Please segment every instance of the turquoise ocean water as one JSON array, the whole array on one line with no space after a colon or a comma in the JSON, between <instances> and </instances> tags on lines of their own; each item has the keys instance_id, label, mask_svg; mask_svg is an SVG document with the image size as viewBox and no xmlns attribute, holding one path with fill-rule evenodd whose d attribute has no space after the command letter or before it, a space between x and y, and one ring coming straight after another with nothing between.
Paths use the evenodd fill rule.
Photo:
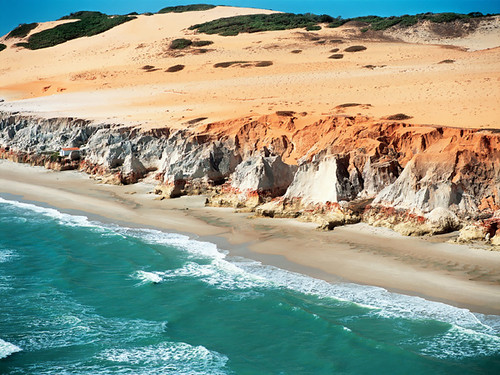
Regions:
<instances>
[{"instance_id":1,"label":"turquoise ocean water","mask_svg":"<svg viewBox=\"0 0 500 375\"><path fill-rule=\"evenodd\" d=\"M0 374L334 374L500 374L500 317L482 315L439 303L388 292L381 288L351 284L333 284L240 258L232 258L209 243L192 240L185 236L146 229L134 229L99 223L51 209L0 198Z\"/></svg>"}]
</instances>

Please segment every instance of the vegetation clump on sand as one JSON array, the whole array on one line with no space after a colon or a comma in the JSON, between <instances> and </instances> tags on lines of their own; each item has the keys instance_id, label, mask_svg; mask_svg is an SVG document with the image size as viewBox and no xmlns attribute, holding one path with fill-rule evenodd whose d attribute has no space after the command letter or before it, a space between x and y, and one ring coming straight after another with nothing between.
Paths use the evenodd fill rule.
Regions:
<instances>
[{"instance_id":1,"label":"vegetation clump on sand","mask_svg":"<svg viewBox=\"0 0 500 375\"><path fill-rule=\"evenodd\" d=\"M193 41L192 44L195 47L200 47L207 46L213 44L213 41L205 40L201 40L199 41Z\"/></svg>"},{"instance_id":2,"label":"vegetation clump on sand","mask_svg":"<svg viewBox=\"0 0 500 375\"><path fill-rule=\"evenodd\" d=\"M6 39L15 38L23 38L27 36L31 30L32 30L38 26L38 23L34 23L26 24L23 23L18 26L12 30L8 35L7 33Z\"/></svg>"},{"instance_id":3,"label":"vegetation clump on sand","mask_svg":"<svg viewBox=\"0 0 500 375\"><path fill-rule=\"evenodd\" d=\"M401 121L410 119L413 117L402 113L397 113L399 114L392 115L387 117L387 120L397 121Z\"/></svg>"},{"instance_id":4,"label":"vegetation clump on sand","mask_svg":"<svg viewBox=\"0 0 500 375\"><path fill-rule=\"evenodd\" d=\"M230 61L228 62L223 62L214 64L215 69L216 68L227 68L233 66L239 66L244 68L249 67L265 67L272 66L274 62L270 61Z\"/></svg>"},{"instance_id":5,"label":"vegetation clump on sand","mask_svg":"<svg viewBox=\"0 0 500 375\"><path fill-rule=\"evenodd\" d=\"M0 42L0 51L2 51L8 47L4 44L1 44Z\"/></svg>"},{"instance_id":6,"label":"vegetation clump on sand","mask_svg":"<svg viewBox=\"0 0 500 375\"><path fill-rule=\"evenodd\" d=\"M208 34L218 34L222 36L234 36L240 33L251 33L265 31L294 29L295 28L310 28L320 23L328 23L333 22L334 18L327 15L302 14L282 13L276 13L274 14L263 14L245 15L223 18L200 24L197 24L190 27L191 30L197 30L200 32ZM311 30L317 30L316 27Z\"/></svg>"},{"instance_id":7,"label":"vegetation clump on sand","mask_svg":"<svg viewBox=\"0 0 500 375\"><path fill-rule=\"evenodd\" d=\"M184 49L192 45L193 43L191 40L183 38L178 38L180 39L175 39L171 42L170 47L170 49Z\"/></svg>"},{"instance_id":8,"label":"vegetation clump on sand","mask_svg":"<svg viewBox=\"0 0 500 375\"><path fill-rule=\"evenodd\" d=\"M32 50L51 47L65 42L74 39L86 36L91 36L99 34L128 21L135 19L135 16L124 16L126 15L111 16L98 12L84 11L81 11L62 17L61 20L65 20L74 19L79 21L59 25L53 28L42 31L31 35L26 43L18 43L17 46L25 47Z\"/></svg>"},{"instance_id":9,"label":"vegetation clump on sand","mask_svg":"<svg viewBox=\"0 0 500 375\"><path fill-rule=\"evenodd\" d=\"M216 7L215 5L207 4L191 4L193 5L173 6L163 8L159 11L158 12L159 14L168 13L179 13L195 11L203 11L212 9Z\"/></svg>"},{"instance_id":10,"label":"vegetation clump on sand","mask_svg":"<svg viewBox=\"0 0 500 375\"><path fill-rule=\"evenodd\" d=\"M357 45L353 46L351 46L345 49L344 48L344 52L358 52L363 51L367 49L365 46Z\"/></svg>"},{"instance_id":11,"label":"vegetation clump on sand","mask_svg":"<svg viewBox=\"0 0 500 375\"><path fill-rule=\"evenodd\" d=\"M334 54L328 57L331 59L341 59L345 56L342 54Z\"/></svg>"},{"instance_id":12,"label":"vegetation clump on sand","mask_svg":"<svg viewBox=\"0 0 500 375\"><path fill-rule=\"evenodd\" d=\"M166 72L177 72L183 70L185 67L185 65L178 64L180 65L176 65L169 67L170 68L166 69Z\"/></svg>"}]
</instances>

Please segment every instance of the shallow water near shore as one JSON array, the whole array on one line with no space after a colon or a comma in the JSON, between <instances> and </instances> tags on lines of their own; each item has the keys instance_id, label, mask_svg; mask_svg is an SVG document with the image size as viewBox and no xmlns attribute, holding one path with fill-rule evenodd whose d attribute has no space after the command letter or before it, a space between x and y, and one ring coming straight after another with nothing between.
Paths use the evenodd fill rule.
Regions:
<instances>
[{"instance_id":1,"label":"shallow water near shore","mask_svg":"<svg viewBox=\"0 0 500 375\"><path fill-rule=\"evenodd\" d=\"M0 355L0 374L370 374L379 373L404 374L494 374L500 371L500 317L481 315L440 303L389 292L381 288L346 283L334 284L241 258L229 256L211 243L192 240L186 236L149 229L128 228L91 221L85 217L65 214L56 210L0 198Z\"/></svg>"}]
</instances>

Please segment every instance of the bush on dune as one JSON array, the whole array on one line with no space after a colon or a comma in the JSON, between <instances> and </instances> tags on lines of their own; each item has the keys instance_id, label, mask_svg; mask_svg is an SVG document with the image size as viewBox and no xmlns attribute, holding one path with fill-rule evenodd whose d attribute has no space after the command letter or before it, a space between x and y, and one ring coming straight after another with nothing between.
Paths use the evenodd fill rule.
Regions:
<instances>
[{"instance_id":1,"label":"bush on dune","mask_svg":"<svg viewBox=\"0 0 500 375\"><path fill-rule=\"evenodd\" d=\"M50 47L63 43L70 40L86 36L91 36L99 34L123 23L135 19L135 16L111 16L98 12L80 11L61 18L61 20L74 19L78 21L59 25L51 29L45 30L30 36L27 43L18 43L17 45L33 50Z\"/></svg>"},{"instance_id":2,"label":"bush on dune","mask_svg":"<svg viewBox=\"0 0 500 375\"><path fill-rule=\"evenodd\" d=\"M8 34L7 33L6 39L15 38L23 38L27 36L31 30L32 30L38 26L38 23L31 23L29 24L21 24L14 29Z\"/></svg>"},{"instance_id":3,"label":"bush on dune","mask_svg":"<svg viewBox=\"0 0 500 375\"><path fill-rule=\"evenodd\" d=\"M216 7L215 5L207 4L192 4L190 5L178 6L174 6L166 7L157 12L160 14L167 13L179 13L195 11L203 11L212 9Z\"/></svg>"},{"instance_id":4,"label":"bush on dune","mask_svg":"<svg viewBox=\"0 0 500 375\"><path fill-rule=\"evenodd\" d=\"M4 44L0 43L0 51L2 51L8 47Z\"/></svg>"},{"instance_id":5,"label":"bush on dune","mask_svg":"<svg viewBox=\"0 0 500 375\"><path fill-rule=\"evenodd\" d=\"M263 14L245 15L223 18L204 23L191 26L191 30L197 30L200 32L208 34L218 34L224 36L234 36L240 33L251 33L265 31L284 30L298 28L308 28L311 30L318 30L318 23L325 23L333 21L333 18L327 15L302 14L282 13L277 13L273 14Z\"/></svg>"},{"instance_id":6,"label":"bush on dune","mask_svg":"<svg viewBox=\"0 0 500 375\"><path fill-rule=\"evenodd\" d=\"M172 41L170 45L170 49L184 49L192 45L193 43L191 40L182 38L180 38Z\"/></svg>"}]
</instances>

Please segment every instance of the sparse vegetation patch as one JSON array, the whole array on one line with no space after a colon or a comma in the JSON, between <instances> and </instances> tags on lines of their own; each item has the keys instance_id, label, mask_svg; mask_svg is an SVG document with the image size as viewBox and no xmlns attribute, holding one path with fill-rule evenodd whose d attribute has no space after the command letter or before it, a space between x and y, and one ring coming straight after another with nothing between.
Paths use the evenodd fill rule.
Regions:
<instances>
[{"instance_id":1,"label":"sparse vegetation patch","mask_svg":"<svg viewBox=\"0 0 500 375\"><path fill-rule=\"evenodd\" d=\"M335 53L339 51L339 48L333 48L335 49L331 49L330 52L331 53Z\"/></svg>"},{"instance_id":2,"label":"sparse vegetation patch","mask_svg":"<svg viewBox=\"0 0 500 375\"><path fill-rule=\"evenodd\" d=\"M342 54L334 54L328 57L331 59L341 59L345 56Z\"/></svg>"},{"instance_id":3,"label":"sparse vegetation patch","mask_svg":"<svg viewBox=\"0 0 500 375\"><path fill-rule=\"evenodd\" d=\"M78 19L79 21L59 25L53 28L36 33L30 36L27 43L19 43L16 45L34 50L38 49L51 47L65 42L74 39L86 36L91 36L99 34L123 23L131 20L135 18L134 16L111 16L98 12L80 11L61 18L62 19Z\"/></svg>"},{"instance_id":4,"label":"sparse vegetation patch","mask_svg":"<svg viewBox=\"0 0 500 375\"><path fill-rule=\"evenodd\" d=\"M296 50L292 50L291 53L296 54L302 53L302 50L298 49Z\"/></svg>"},{"instance_id":5,"label":"sparse vegetation patch","mask_svg":"<svg viewBox=\"0 0 500 375\"><path fill-rule=\"evenodd\" d=\"M215 69L216 68L227 68L232 66L247 67L267 67L273 65L273 61L231 61L229 62L223 62L214 64Z\"/></svg>"},{"instance_id":6,"label":"sparse vegetation patch","mask_svg":"<svg viewBox=\"0 0 500 375\"><path fill-rule=\"evenodd\" d=\"M346 108L360 106L362 105L359 103L343 103L345 104L338 105L337 108Z\"/></svg>"},{"instance_id":7,"label":"sparse vegetation patch","mask_svg":"<svg viewBox=\"0 0 500 375\"><path fill-rule=\"evenodd\" d=\"M193 41L192 44L195 47L202 47L207 46L213 44L213 41L205 40L201 40L199 41Z\"/></svg>"},{"instance_id":8,"label":"sparse vegetation patch","mask_svg":"<svg viewBox=\"0 0 500 375\"><path fill-rule=\"evenodd\" d=\"M158 69L160 68L155 68L155 66L150 65L146 65L141 68L142 69L147 72L152 72L160 70Z\"/></svg>"},{"instance_id":9,"label":"sparse vegetation patch","mask_svg":"<svg viewBox=\"0 0 500 375\"><path fill-rule=\"evenodd\" d=\"M4 44L0 43L0 51L2 51L8 47Z\"/></svg>"},{"instance_id":10,"label":"sparse vegetation patch","mask_svg":"<svg viewBox=\"0 0 500 375\"><path fill-rule=\"evenodd\" d=\"M186 67L183 65L182 65L178 64L180 65L175 65L170 67L165 71L167 72L177 72L182 70Z\"/></svg>"},{"instance_id":11,"label":"sparse vegetation patch","mask_svg":"<svg viewBox=\"0 0 500 375\"><path fill-rule=\"evenodd\" d=\"M157 12L160 14L167 13L179 13L195 11L203 11L212 9L216 7L215 5L207 4L192 4L190 5L178 6L174 6L166 7Z\"/></svg>"},{"instance_id":12,"label":"sparse vegetation patch","mask_svg":"<svg viewBox=\"0 0 500 375\"><path fill-rule=\"evenodd\" d=\"M344 48L344 52L356 52L363 51L367 49L365 46L357 45L355 46L351 46L345 49Z\"/></svg>"},{"instance_id":13,"label":"sparse vegetation patch","mask_svg":"<svg viewBox=\"0 0 500 375\"><path fill-rule=\"evenodd\" d=\"M194 125L198 123L207 119L209 118L206 117L201 117L197 118L187 121L186 124L190 125Z\"/></svg>"},{"instance_id":14,"label":"sparse vegetation patch","mask_svg":"<svg viewBox=\"0 0 500 375\"><path fill-rule=\"evenodd\" d=\"M321 26L317 25L310 25L306 27L306 30L309 31L317 31L321 30Z\"/></svg>"},{"instance_id":15,"label":"sparse vegetation patch","mask_svg":"<svg viewBox=\"0 0 500 375\"><path fill-rule=\"evenodd\" d=\"M453 63L456 61L451 59L450 59L446 59L441 61L437 64L448 64Z\"/></svg>"},{"instance_id":16,"label":"sparse vegetation patch","mask_svg":"<svg viewBox=\"0 0 500 375\"><path fill-rule=\"evenodd\" d=\"M184 49L192 45L193 43L191 40L183 38L178 38L180 39L176 39L171 42L170 49Z\"/></svg>"},{"instance_id":17,"label":"sparse vegetation patch","mask_svg":"<svg viewBox=\"0 0 500 375\"><path fill-rule=\"evenodd\" d=\"M294 111L276 111L276 113L278 116L287 117L292 117L296 114L295 113Z\"/></svg>"},{"instance_id":18,"label":"sparse vegetation patch","mask_svg":"<svg viewBox=\"0 0 500 375\"><path fill-rule=\"evenodd\" d=\"M21 24L7 34L6 39L15 38L23 38L27 36L31 30L32 30L38 26L38 23L31 23L29 24Z\"/></svg>"},{"instance_id":19,"label":"sparse vegetation patch","mask_svg":"<svg viewBox=\"0 0 500 375\"><path fill-rule=\"evenodd\" d=\"M230 62L223 62L214 64L214 67L217 68L227 68L233 65L237 65L250 63L247 61L232 61Z\"/></svg>"},{"instance_id":20,"label":"sparse vegetation patch","mask_svg":"<svg viewBox=\"0 0 500 375\"><path fill-rule=\"evenodd\" d=\"M266 67L274 65L272 61L260 61L255 64L256 67Z\"/></svg>"},{"instance_id":21,"label":"sparse vegetation patch","mask_svg":"<svg viewBox=\"0 0 500 375\"><path fill-rule=\"evenodd\" d=\"M387 65L372 65L371 64L363 66L363 68L374 70L376 68L382 68L386 66Z\"/></svg>"},{"instance_id":22,"label":"sparse vegetation patch","mask_svg":"<svg viewBox=\"0 0 500 375\"><path fill-rule=\"evenodd\" d=\"M408 116L408 115L401 113L397 113L399 114L392 115L387 117L388 120L397 121L407 120L412 118L412 116Z\"/></svg>"}]
</instances>

